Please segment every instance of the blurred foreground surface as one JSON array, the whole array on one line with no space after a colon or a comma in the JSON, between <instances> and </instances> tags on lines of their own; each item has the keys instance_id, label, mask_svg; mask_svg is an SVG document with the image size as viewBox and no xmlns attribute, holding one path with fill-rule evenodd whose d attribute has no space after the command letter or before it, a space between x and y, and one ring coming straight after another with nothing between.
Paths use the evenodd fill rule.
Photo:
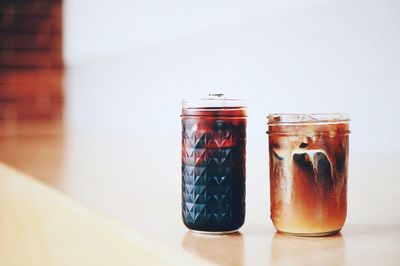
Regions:
<instances>
[{"instance_id":1,"label":"blurred foreground surface","mask_svg":"<svg viewBox=\"0 0 400 266\"><path fill-rule=\"evenodd\" d=\"M0 247L0 265L29 265L33 266L76 265L191 265L207 265L204 260L197 259L181 251L180 252L161 244L153 239L144 236L139 232L123 226L67 198L59 192L44 185L18 171L0 163L0 220Z\"/></svg>"}]
</instances>

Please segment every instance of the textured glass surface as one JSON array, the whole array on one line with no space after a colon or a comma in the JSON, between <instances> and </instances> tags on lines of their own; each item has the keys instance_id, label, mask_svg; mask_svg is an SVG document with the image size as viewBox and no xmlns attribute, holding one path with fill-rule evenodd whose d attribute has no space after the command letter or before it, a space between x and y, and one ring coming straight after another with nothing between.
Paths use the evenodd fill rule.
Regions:
<instances>
[{"instance_id":1,"label":"textured glass surface","mask_svg":"<svg viewBox=\"0 0 400 266\"><path fill-rule=\"evenodd\" d=\"M245 120L221 119L184 118L182 122L182 214L184 222L190 229L206 231L222 231L235 230L243 224L245 211Z\"/></svg>"}]
</instances>

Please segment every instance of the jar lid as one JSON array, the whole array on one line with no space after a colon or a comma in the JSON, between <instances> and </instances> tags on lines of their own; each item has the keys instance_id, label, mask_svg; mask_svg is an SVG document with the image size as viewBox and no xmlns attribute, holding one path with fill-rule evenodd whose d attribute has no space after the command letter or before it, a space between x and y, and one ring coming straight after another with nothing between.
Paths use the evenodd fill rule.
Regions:
<instances>
[{"instance_id":1,"label":"jar lid","mask_svg":"<svg viewBox=\"0 0 400 266\"><path fill-rule=\"evenodd\" d=\"M240 99L227 98L224 94L209 94L209 97L194 100L190 99L184 99L182 102L182 116L226 116L243 117L247 116L247 108L244 104L244 101Z\"/></svg>"},{"instance_id":2,"label":"jar lid","mask_svg":"<svg viewBox=\"0 0 400 266\"><path fill-rule=\"evenodd\" d=\"M298 125L319 124L337 124L348 123L350 120L348 114L344 113L319 113L317 114L270 114L267 116L268 124L269 126L280 125Z\"/></svg>"}]
</instances>

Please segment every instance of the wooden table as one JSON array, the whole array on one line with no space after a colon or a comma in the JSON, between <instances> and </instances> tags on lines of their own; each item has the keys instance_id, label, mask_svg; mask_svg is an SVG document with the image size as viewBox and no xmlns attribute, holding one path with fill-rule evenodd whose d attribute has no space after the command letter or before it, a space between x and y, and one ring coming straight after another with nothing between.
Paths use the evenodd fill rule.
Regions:
<instances>
[{"instance_id":1,"label":"wooden table","mask_svg":"<svg viewBox=\"0 0 400 266\"><path fill-rule=\"evenodd\" d=\"M67 198L63 194L40 183L28 176L0 163L0 265L139 265L166 265L209 264L205 262L172 248L118 223Z\"/></svg>"},{"instance_id":2,"label":"wooden table","mask_svg":"<svg viewBox=\"0 0 400 266\"><path fill-rule=\"evenodd\" d=\"M190 233L181 222L180 211L180 182L179 137L171 141L162 137L140 138L131 134L111 134L79 132L59 121L9 121L13 130L4 131L0 138L0 172L0 265L87 265L176 264L180 263L194 265L210 262L221 265L322 265L400 265L400 184L397 166L400 160L398 155L385 155L379 156L351 154L349 186L349 210L347 223L341 233L331 237L309 238L292 237L276 233L269 219L268 181L266 173L266 151L250 141L248 147L247 201L246 223L238 234L226 236L207 236ZM19 170L10 169L6 164ZM26 172L29 177L18 171ZM34 180L40 180L44 185Z\"/></svg>"}]
</instances>

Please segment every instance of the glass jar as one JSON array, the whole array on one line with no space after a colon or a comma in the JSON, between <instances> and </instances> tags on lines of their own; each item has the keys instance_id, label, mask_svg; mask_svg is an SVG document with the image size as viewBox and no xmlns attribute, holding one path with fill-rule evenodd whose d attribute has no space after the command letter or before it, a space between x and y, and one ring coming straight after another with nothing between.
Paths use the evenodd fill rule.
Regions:
<instances>
[{"instance_id":1,"label":"glass jar","mask_svg":"<svg viewBox=\"0 0 400 266\"><path fill-rule=\"evenodd\" d=\"M246 151L246 108L241 100L225 98L222 94L216 94L204 99L191 101L186 99L182 103L182 220L188 229L196 232L214 234L223 234L235 232L243 225L245 216L245 187L246 169L245 165Z\"/></svg>"},{"instance_id":2,"label":"glass jar","mask_svg":"<svg viewBox=\"0 0 400 266\"><path fill-rule=\"evenodd\" d=\"M269 150L271 213L271 219L276 229L280 232L306 236L330 235L340 231L345 222L347 210L347 185L349 138L349 119L347 114L270 114L268 120Z\"/></svg>"}]
</instances>

